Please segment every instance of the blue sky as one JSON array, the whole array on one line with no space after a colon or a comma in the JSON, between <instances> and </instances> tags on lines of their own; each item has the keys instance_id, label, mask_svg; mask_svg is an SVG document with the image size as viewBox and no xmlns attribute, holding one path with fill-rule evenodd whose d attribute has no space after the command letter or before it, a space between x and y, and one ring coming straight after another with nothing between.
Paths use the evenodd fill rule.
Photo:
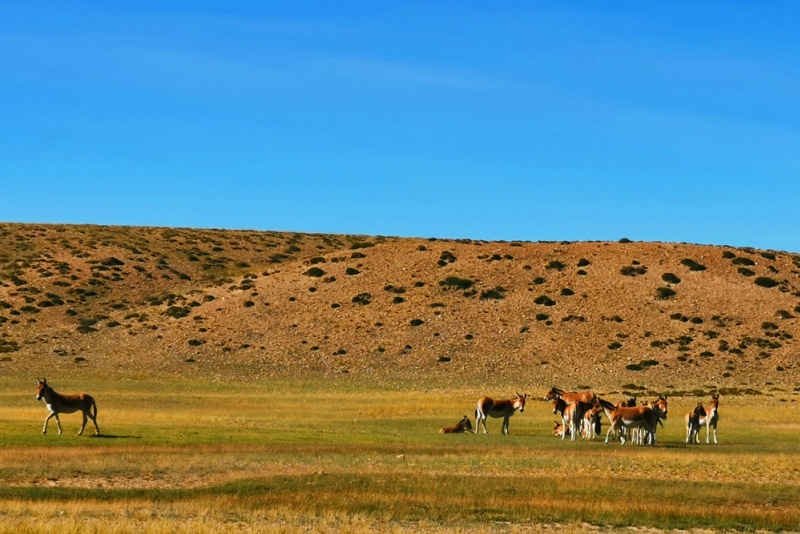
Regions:
<instances>
[{"instance_id":1,"label":"blue sky","mask_svg":"<svg viewBox=\"0 0 800 534\"><path fill-rule=\"evenodd\" d=\"M0 221L12 222L79 223L243 229L499 240L618 240L669 241L755 247L800 252L800 5L796 2L391 2L29 1L5 0L0 5Z\"/></svg>"}]
</instances>

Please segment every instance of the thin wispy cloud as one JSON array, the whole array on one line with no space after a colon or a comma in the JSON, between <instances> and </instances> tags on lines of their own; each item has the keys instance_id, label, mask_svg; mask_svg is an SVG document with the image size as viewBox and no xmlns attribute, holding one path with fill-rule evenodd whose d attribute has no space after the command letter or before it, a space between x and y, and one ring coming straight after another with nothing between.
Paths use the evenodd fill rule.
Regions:
<instances>
[{"instance_id":1,"label":"thin wispy cloud","mask_svg":"<svg viewBox=\"0 0 800 534\"><path fill-rule=\"evenodd\" d=\"M319 59L318 65L336 77L381 82L412 84L422 86L482 91L495 91L518 90L519 86L513 82L500 78L494 73L467 72L448 67L442 67L352 56L337 56Z\"/></svg>"}]
</instances>

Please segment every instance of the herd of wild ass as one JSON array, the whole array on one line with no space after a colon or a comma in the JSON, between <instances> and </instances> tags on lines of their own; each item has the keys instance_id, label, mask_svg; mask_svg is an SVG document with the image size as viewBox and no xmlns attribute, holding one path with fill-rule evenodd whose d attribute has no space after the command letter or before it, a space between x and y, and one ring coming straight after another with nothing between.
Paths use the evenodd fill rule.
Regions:
<instances>
[{"instance_id":1,"label":"herd of wild ass","mask_svg":"<svg viewBox=\"0 0 800 534\"><path fill-rule=\"evenodd\" d=\"M668 402L666 396L661 396L655 401L638 404L636 397L630 397L615 404L599 397L591 390L570 393L553 386L543 399L552 403L554 415L561 414L561 420L554 423L553 434L563 440L568 435L573 442L579 436L592 441L601 431L603 413L610 422L605 439L606 445L614 435L623 445L628 441L642 445L655 445L657 428L668 416ZM503 418L501 433L508 435L509 419L517 410L523 413L528 395L517 393L515 398L502 400L480 397L475 412L475 430L466 414L456 425L441 428L440 434L472 432L477 433L482 424L484 434L487 434L486 417ZM706 426L706 443L710 442L712 427L714 443L718 443L717 432L719 396L714 394L708 407L700 403L685 416L687 444L698 444L701 427Z\"/></svg>"},{"instance_id":2,"label":"herd of wild ass","mask_svg":"<svg viewBox=\"0 0 800 534\"><path fill-rule=\"evenodd\" d=\"M570 393L553 386L543 399L552 403L554 414L561 414L561 422L556 421L552 432L563 440L568 434L573 442L579 434L585 439L594 439L601 431L601 414L605 413L611 425L606 433L605 443L609 443L612 435L618 438L623 445L629 440L640 445L655 445L657 428L667 418L668 410L667 396L660 396L656 401L637 404L635 396L614 404L596 396L592 390ZM89 419L94 423L96 436L100 434L97 422L97 407L94 398L85 393L61 395L48 385L46 379L37 379L36 400L44 400L49 413L44 423L43 434L46 434L49 420L55 417L60 435L62 430L59 414L82 411L83 421L78 435L82 434ZM529 395L517 393L513 399L497 399L482 397L478 400L475 412L475 429L466 414L456 425L441 428L440 434L472 432L477 434L480 426L487 435L486 421L488 417L503 418L501 434L509 435L509 419L516 411L523 412ZM686 417L686 444L699 443L699 434L702 427L706 426L706 443L709 443L712 427L714 443L718 443L717 432L719 395L712 395L710 406L704 406L701 402Z\"/></svg>"}]
</instances>

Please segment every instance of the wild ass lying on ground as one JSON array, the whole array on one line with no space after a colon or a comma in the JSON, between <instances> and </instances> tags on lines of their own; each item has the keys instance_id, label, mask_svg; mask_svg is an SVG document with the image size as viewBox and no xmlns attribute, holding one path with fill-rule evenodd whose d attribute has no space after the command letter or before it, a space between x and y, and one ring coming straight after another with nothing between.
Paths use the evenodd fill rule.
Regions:
<instances>
[{"instance_id":1,"label":"wild ass lying on ground","mask_svg":"<svg viewBox=\"0 0 800 534\"><path fill-rule=\"evenodd\" d=\"M472 432L472 425L470 420L467 415L464 415L463 419L456 424L451 426L447 426L440 429L439 433L442 434L457 433Z\"/></svg>"},{"instance_id":2,"label":"wild ass lying on ground","mask_svg":"<svg viewBox=\"0 0 800 534\"><path fill-rule=\"evenodd\" d=\"M518 393L514 399L497 400L489 397L481 397L477 403L475 415L476 419L475 428L476 435L482 423L484 434L487 434L486 421L487 417L499 418L502 417L503 421L501 432L508 436L509 418L518 410L523 414L528 394L523 395Z\"/></svg>"},{"instance_id":3,"label":"wild ass lying on ground","mask_svg":"<svg viewBox=\"0 0 800 534\"><path fill-rule=\"evenodd\" d=\"M46 379L39 380L37 377L37 390L36 397L37 401L44 399L47 408L50 412L45 420L42 434L46 434L49 420L55 416L57 423L59 436L62 432L62 429L59 416L60 413L73 413L81 410L83 416L83 420L81 428L77 435L82 435L88 419L91 419L96 429L95 436L100 434L96 419L97 415L97 409L95 401L90 395L83 393L67 395L61 395L56 392L47 384Z\"/></svg>"}]
</instances>

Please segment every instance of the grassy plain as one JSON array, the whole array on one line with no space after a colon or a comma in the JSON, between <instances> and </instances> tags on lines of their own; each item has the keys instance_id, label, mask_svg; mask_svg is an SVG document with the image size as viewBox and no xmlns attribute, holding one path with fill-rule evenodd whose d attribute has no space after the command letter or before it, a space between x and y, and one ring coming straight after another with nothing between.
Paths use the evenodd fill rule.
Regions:
<instances>
[{"instance_id":1,"label":"grassy plain","mask_svg":"<svg viewBox=\"0 0 800 534\"><path fill-rule=\"evenodd\" d=\"M800 432L797 397L722 397L719 445L685 446L683 416L698 398L672 397L669 416L654 448L587 442L562 442L550 434L554 419L549 405L539 400L547 388L530 389L533 396L525 412L511 418L511 436L499 436L500 420L489 420L489 435L438 435L438 429L472 413L480 394L511 395L511 391L464 388L431 389L424 384L409 384L389 389L352 381L225 383L133 379L83 384L51 381L55 390L66 393L82 389L96 396L102 437L78 436L79 415L62 415L63 436L53 424L45 437L40 432L47 411L34 398L34 383L5 377L0 382L0 532L209 532L222 531L329 532L424 531L497 532L613 530L626 528L773 531L797 529L800 524Z\"/></svg>"}]
</instances>

